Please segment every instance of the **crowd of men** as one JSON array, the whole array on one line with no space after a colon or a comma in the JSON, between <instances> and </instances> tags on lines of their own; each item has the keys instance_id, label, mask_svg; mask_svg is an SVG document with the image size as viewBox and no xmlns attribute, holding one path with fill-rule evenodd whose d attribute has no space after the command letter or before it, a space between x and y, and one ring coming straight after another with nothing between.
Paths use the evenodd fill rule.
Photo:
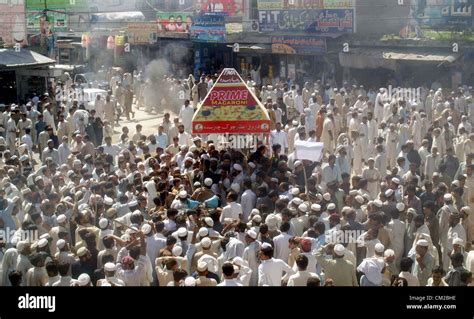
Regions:
<instances>
[{"instance_id":1,"label":"crowd of men","mask_svg":"<svg viewBox=\"0 0 474 319\"><path fill-rule=\"evenodd\" d=\"M125 110L124 117L132 113L134 104L131 80L116 76L112 92L89 110L77 100L67 98L56 105L48 95L34 98L24 105L4 105L0 110L0 184L0 285L9 286L365 286L472 286L474 222L470 214L474 211L474 145L472 88L425 90L415 98L388 95L387 89L365 91L363 86L344 85L340 88L325 86L319 81L302 86L283 84L262 87L252 79L247 84L264 104L272 121L269 145L261 144L251 152L218 148L213 136L196 136L191 133L192 116L198 102L202 101L216 80L215 76L204 76L197 81L191 76L182 82L168 77L160 89L186 93L184 104L175 119L166 113L155 134L145 136L139 123L132 133L123 125L119 143L112 142L117 107ZM312 161L295 159L294 146L297 140L324 142L324 157ZM117 99L122 86L130 91L127 99Z\"/></svg>"}]
</instances>

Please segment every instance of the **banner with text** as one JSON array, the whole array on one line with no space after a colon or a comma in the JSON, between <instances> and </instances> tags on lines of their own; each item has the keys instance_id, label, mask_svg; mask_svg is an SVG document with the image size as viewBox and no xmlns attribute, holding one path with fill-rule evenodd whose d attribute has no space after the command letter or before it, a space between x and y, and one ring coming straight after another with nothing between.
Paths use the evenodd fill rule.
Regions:
<instances>
[{"instance_id":1,"label":"banner with text","mask_svg":"<svg viewBox=\"0 0 474 319\"><path fill-rule=\"evenodd\" d=\"M260 32L296 32L319 33L355 33L355 22L354 9L325 9L323 10L259 10L259 17Z\"/></svg>"},{"instance_id":2,"label":"banner with text","mask_svg":"<svg viewBox=\"0 0 474 319\"><path fill-rule=\"evenodd\" d=\"M322 54L326 53L326 39L321 37L290 36L273 36L272 39L272 53L279 54Z\"/></svg>"}]
</instances>

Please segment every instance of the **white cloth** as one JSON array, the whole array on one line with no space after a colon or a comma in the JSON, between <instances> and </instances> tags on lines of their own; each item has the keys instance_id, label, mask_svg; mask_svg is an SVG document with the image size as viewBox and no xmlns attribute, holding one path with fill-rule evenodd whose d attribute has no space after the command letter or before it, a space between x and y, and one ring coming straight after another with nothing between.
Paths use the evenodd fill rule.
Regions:
<instances>
[{"instance_id":1,"label":"white cloth","mask_svg":"<svg viewBox=\"0 0 474 319\"><path fill-rule=\"evenodd\" d=\"M262 262L258 268L258 286L281 286L283 272L286 272L286 274L291 275L295 274L295 272L288 264L281 260L273 258L266 260L262 261Z\"/></svg>"},{"instance_id":2,"label":"white cloth","mask_svg":"<svg viewBox=\"0 0 474 319\"><path fill-rule=\"evenodd\" d=\"M273 238L274 248L274 258L279 259L287 263L288 263L289 255L290 251L289 246L289 240L292 236L287 233L280 233L282 234L276 236Z\"/></svg>"}]
</instances>

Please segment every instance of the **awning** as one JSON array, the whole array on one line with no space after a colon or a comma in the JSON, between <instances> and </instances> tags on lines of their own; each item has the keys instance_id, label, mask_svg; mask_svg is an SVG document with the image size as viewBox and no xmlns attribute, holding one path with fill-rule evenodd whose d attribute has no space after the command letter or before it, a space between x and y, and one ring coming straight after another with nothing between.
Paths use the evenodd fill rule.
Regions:
<instances>
[{"instance_id":1,"label":"awning","mask_svg":"<svg viewBox=\"0 0 474 319\"><path fill-rule=\"evenodd\" d=\"M35 67L42 66L51 65L56 63L56 61L35 52L22 48L18 53L13 49L0 49L0 69L10 69L22 67Z\"/></svg>"},{"instance_id":2,"label":"awning","mask_svg":"<svg viewBox=\"0 0 474 319\"><path fill-rule=\"evenodd\" d=\"M394 70L396 70L397 61L414 62L429 62L441 64L446 63L453 63L462 55L458 54L438 52L435 49L431 50L403 49L405 50L397 49L363 48L352 48L349 53L343 52L339 53L339 59L341 66L360 69L369 69L384 68Z\"/></svg>"}]
</instances>

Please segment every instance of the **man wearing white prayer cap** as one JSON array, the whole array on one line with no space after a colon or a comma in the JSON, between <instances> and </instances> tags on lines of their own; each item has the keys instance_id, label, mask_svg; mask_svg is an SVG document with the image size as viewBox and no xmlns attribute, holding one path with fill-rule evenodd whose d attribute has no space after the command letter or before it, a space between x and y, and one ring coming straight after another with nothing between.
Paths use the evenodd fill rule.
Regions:
<instances>
[{"instance_id":1,"label":"man wearing white prayer cap","mask_svg":"<svg viewBox=\"0 0 474 319\"><path fill-rule=\"evenodd\" d=\"M360 280L360 286L381 286L383 278L382 273L385 266L385 262L383 257L385 248L380 242L375 245L375 249L376 255L374 257L365 258L360 264L356 270L363 274Z\"/></svg>"},{"instance_id":2,"label":"man wearing white prayer cap","mask_svg":"<svg viewBox=\"0 0 474 319\"><path fill-rule=\"evenodd\" d=\"M253 229L249 229L246 233L245 240L247 245L244 250L242 257L247 263L249 268L252 270L249 286L258 286L258 267L260 263L257 257L259 253L260 247L260 243L257 239L259 234ZM260 215L255 215L255 217L260 217Z\"/></svg>"},{"instance_id":3,"label":"man wearing white prayer cap","mask_svg":"<svg viewBox=\"0 0 474 319\"><path fill-rule=\"evenodd\" d=\"M318 249L315 255L318 263L322 268L324 272L327 279L332 279L334 286L358 286L357 278L356 277L355 266L348 260L344 259L345 249L344 245L338 244L326 244ZM330 248L332 251L333 259L326 259L325 254L328 253Z\"/></svg>"},{"instance_id":4,"label":"man wearing white prayer cap","mask_svg":"<svg viewBox=\"0 0 474 319\"><path fill-rule=\"evenodd\" d=\"M217 284L216 280L212 278L208 278L207 275L209 271L208 270L208 264L203 261L199 261L197 265L197 269L198 277L196 280L196 286L216 286Z\"/></svg>"},{"instance_id":5,"label":"man wearing white prayer cap","mask_svg":"<svg viewBox=\"0 0 474 319\"><path fill-rule=\"evenodd\" d=\"M412 275L418 278L420 286L426 286L430 277L431 277L435 262L434 258L429 251L429 242L424 239L419 239L416 243L416 247L414 252L411 255L407 256L413 260Z\"/></svg>"},{"instance_id":6,"label":"man wearing white prayer cap","mask_svg":"<svg viewBox=\"0 0 474 319\"><path fill-rule=\"evenodd\" d=\"M92 286L91 281L91 279L89 275L85 273L79 275L78 279L72 282L71 285L72 286L78 286L82 287L87 286Z\"/></svg>"},{"instance_id":7,"label":"man wearing white prayer cap","mask_svg":"<svg viewBox=\"0 0 474 319\"><path fill-rule=\"evenodd\" d=\"M99 286L125 286L125 284L123 280L119 279L115 276L117 268L115 263L109 262L103 266L104 270L105 278L103 279L99 279L96 284L99 288Z\"/></svg>"},{"instance_id":8,"label":"man wearing white prayer cap","mask_svg":"<svg viewBox=\"0 0 474 319\"><path fill-rule=\"evenodd\" d=\"M59 233L62 232L68 232L66 224L67 224L67 219L66 215L62 214L61 214L56 217L56 220L59 226L55 226L50 229L49 234L50 234L52 239L50 247L49 246L50 250L51 256L55 255L57 251L57 246L56 244L59 238Z\"/></svg>"}]
</instances>

